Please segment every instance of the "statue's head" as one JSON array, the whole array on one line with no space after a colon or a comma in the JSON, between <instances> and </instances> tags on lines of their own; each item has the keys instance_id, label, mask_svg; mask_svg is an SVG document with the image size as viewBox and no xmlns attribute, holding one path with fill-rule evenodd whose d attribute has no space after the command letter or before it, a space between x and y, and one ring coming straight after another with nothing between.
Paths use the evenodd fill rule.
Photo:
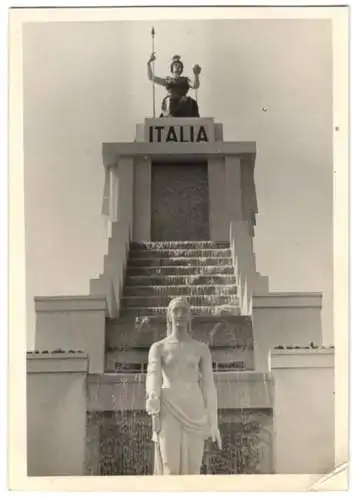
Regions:
<instances>
[{"instance_id":1,"label":"statue's head","mask_svg":"<svg viewBox=\"0 0 357 500\"><path fill-rule=\"evenodd\" d=\"M179 76L182 74L184 66L179 55L174 55L170 66L171 73L175 76Z\"/></svg>"},{"instance_id":2,"label":"statue's head","mask_svg":"<svg viewBox=\"0 0 357 500\"><path fill-rule=\"evenodd\" d=\"M190 334L191 330L191 312L189 303L182 297L178 297L171 300L168 306L167 311L167 335L171 335L174 324L179 330L187 326L187 329Z\"/></svg>"}]
</instances>

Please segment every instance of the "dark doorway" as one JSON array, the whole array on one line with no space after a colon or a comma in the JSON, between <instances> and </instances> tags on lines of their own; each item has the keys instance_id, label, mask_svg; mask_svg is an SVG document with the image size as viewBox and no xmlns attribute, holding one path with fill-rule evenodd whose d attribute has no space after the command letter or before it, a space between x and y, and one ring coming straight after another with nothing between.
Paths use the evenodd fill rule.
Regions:
<instances>
[{"instance_id":1,"label":"dark doorway","mask_svg":"<svg viewBox=\"0 0 357 500\"><path fill-rule=\"evenodd\" d=\"M191 162L187 163L152 163L151 211L151 240L156 241L201 241L209 240L209 213L208 190L208 175L206 162Z\"/></svg>"}]
</instances>

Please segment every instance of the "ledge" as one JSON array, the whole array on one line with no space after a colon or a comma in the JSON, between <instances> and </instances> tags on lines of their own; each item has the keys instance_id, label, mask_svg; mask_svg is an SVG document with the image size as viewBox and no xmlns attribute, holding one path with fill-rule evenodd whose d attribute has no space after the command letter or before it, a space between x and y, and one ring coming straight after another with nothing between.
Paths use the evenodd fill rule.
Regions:
<instances>
[{"instance_id":1,"label":"ledge","mask_svg":"<svg viewBox=\"0 0 357 500\"><path fill-rule=\"evenodd\" d=\"M119 157L129 157L134 158L144 156L153 159L162 159L166 157L174 157L179 156L190 157L194 157L198 159L207 159L207 156L237 156L245 154L256 155L256 142L227 142L215 141L217 142L193 143L148 143L144 142L116 143L103 143L102 150L103 161L105 166L110 166L116 163Z\"/></svg>"},{"instance_id":2,"label":"ledge","mask_svg":"<svg viewBox=\"0 0 357 500\"><path fill-rule=\"evenodd\" d=\"M251 316L245 315L218 314L207 316L202 315L192 316L192 324L207 323L217 323L217 321L224 321L236 323L251 323ZM158 315L156 316L139 316L143 319L147 317L150 324L166 324L166 315ZM108 318L107 320L108 324L118 324L124 325L128 324L132 325L134 319Z\"/></svg>"},{"instance_id":3,"label":"ledge","mask_svg":"<svg viewBox=\"0 0 357 500\"><path fill-rule=\"evenodd\" d=\"M142 373L134 374L117 374L89 375L87 379L88 411L106 411L145 410L145 381L146 375ZM218 399L218 408L223 409L271 409L273 405L273 389L274 385L272 373L260 373L248 372L216 372L214 376L216 384Z\"/></svg>"},{"instance_id":4,"label":"ledge","mask_svg":"<svg viewBox=\"0 0 357 500\"><path fill-rule=\"evenodd\" d=\"M279 369L313 368L334 368L335 348L328 348L323 347L319 348L275 349L270 352L270 370Z\"/></svg>"},{"instance_id":5,"label":"ledge","mask_svg":"<svg viewBox=\"0 0 357 500\"><path fill-rule=\"evenodd\" d=\"M94 311L107 311L106 296L78 295L74 295L72 296L45 296L35 297L35 311L38 312L81 311L87 310Z\"/></svg>"},{"instance_id":6,"label":"ledge","mask_svg":"<svg viewBox=\"0 0 357 500\"><path fill-rule=\"evenodd\" d=\"M264 295L253 295L253 309L272 308L315 308L322 309L322 293L316 292L311 292L307 293L303 292L274 292Z\"/></svg>"},{"instance_id":7,"label":"ledge","mask_svg":"<svg viewBox=\"0 0 357 500\"><path fill-rule=\"evenodd\" d=\"M228 372L214 372L214 378L216 383L221 383L233 381L246 382L269 382L273 380L273 375L269 372L264 373L252 371L234 371ZM88 384L112 384L135 383L143 383L146 378L146 373L106 373L102 374L90 374L88 377Z\"/></svg>"},{"instance_id":8,"label":"ledge","mask_svg":"<svg viewBox=\"0 0 357 500\"><path fill-rule=\"evenodd\" d=\"M88 356L83 353L65 353L33 354L27 353L27 373L87 373L88 369Z\"/></svg>"}]
</instances>

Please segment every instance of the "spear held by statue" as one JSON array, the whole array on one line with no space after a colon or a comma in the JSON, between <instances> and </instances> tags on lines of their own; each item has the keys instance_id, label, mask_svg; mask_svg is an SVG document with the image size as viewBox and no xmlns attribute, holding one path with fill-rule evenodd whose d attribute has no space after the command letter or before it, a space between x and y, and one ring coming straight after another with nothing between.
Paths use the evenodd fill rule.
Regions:
<instances>
[{"instance_id":1,"label":"spear held by statue","mask_svg":"<svg viewBox=\"0 0 357 500\"><path fill-rule=\"evenodd\" d=\"M156 115L156 109L155 100L156 102L155 93L155 59L153 59L152 62L152 71L153 77L152 81L153 103L153 116L155 119ZM155 29L153 26L151 31L152 39L152 55L155 56Z\"/></svg>"}]
</instances>

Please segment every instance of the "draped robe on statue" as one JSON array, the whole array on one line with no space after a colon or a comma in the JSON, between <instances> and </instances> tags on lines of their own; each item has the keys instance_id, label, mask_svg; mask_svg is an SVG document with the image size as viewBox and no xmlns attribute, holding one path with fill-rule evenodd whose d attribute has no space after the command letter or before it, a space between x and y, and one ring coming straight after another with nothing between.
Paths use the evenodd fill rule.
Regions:
<instances>
[{"instance_id":1,"label":"draped robe on statue","mask_svg":"<svg viewBox=\"0 0 357 500\"><path fill-rule=\"evenodd\" d=\"M194 339L179 341L169 336L151 346L149 353L146 387L147 400L159 398L160 410L158 415L153 417L153 440L155 444L155 453L154 474L164 475L171 474L200 474L204 449L204 440L210 437L210 427L217 428L217 396L213 376L211 353L207 345Z\"/></svg>"}]
</instances>

